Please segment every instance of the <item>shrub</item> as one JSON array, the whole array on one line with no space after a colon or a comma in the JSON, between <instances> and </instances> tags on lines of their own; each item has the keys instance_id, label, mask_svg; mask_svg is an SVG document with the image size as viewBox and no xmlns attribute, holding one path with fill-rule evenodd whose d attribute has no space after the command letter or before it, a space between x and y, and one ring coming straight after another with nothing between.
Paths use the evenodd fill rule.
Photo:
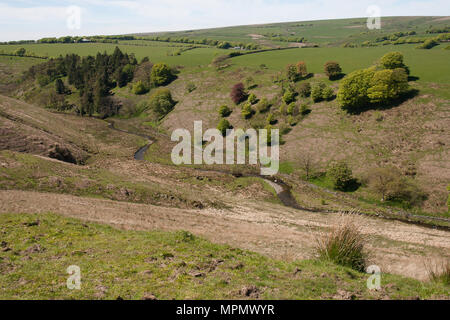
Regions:
<instances>
[{"instance_id":1,"label":"shrub","mask_svg":"<svg viewBox=\"0 0 450 320\"><path fill-rule=\"evenodd\" d=\"M231 126L228 120L222 118L219 122L217 129L221 132L224 137L226 134L227 129L231 129Z\"/></svg>"},{"instance_id":2,"label":"shrub","mask_svg":"<svg viewBox=\"0 0 450 320\"><path fill-rule=\"evenodd\" d=\"M236 105L246 100L247 96L244 85L241 83L237 83L239 84L234 85L232 89L231 95L230 95L232 100Z\"/></svg>"},{"instance_id":3,"label":"shrub","mask_svg":"<svg viewBox=\"0 0 450 320\"><path fill-rule=\"evenodd\" d=\"M251 93L253 94L250 94L248 98L248 102L252 104L252 105L256 103L257 102L257 98L255 94Z\"/></svg>"},{"instance_id":4,"label":"shrub","mask_svg":"<svg viewBox=\"0 0 450 320\"><path fill-rule=\"evenodd\" d=\"M147 87L145 86L143 82L139 80L133 85L132 92L137 95L141 95L147 93L149 91Z\"/></svg>"},{"instance_id":5,"label":"shrub","mask_svg":"<svg viewBox=\"0 0 450 320\"><path fill-rule=\"evenodd\" d=\"M297 63L296 67L298 76L302 78L304 78L308 75L306 63L303 61L301 61Z\"/></svg>"},{"instance_id":6,"label":"shrub","mask_svg":"<svg viewBox=\"0 0 450 320\"><path fill-rule=\"evenodd\" d=\"M323 98L323 91L326 86L323 82L319 82L319 83L314 84L311 91L311 97L314 102L318 102L322 100Z\"/></svg>"},{"instance_id":7,"label":"shrub","mask_svg":"<svg viewBox=\"0 0 450 320\"><path fill-rule=\"evenodd\" d=\"M440 44L439 43L439 42L434 39L428 39L422 44L417 47L419 49L430 49Z\"/></svg>"},{"instance_id":8,"label":"shrub","mask_svg":"<svg viewBox=\"0 0 450 320\"><path fill-rule=\"evenodd\" d=\"M302 104L300 108L300 112L302 116L303 114L303 116L308 114L310 111L309 106L306 104Z\"/></svg>"},{"instance_id":9,"label":"shrub","mask_svg":"<svg viewBox=\"0 0 450 320\"><path fill-rule=\"evenodd\" d=\"M225 105L222 105L219 109L219 113L221 117L228 117L232 112L232 110Z\"/></svg>"},{"instance_id":10,"label":"shrub","mask_svg":"<svg viewBox=\"0 0 450 320\"><path fill-rule=\"evenodd\" d=\"M370 86L367 90L367 97L369 98L369 102L374 104L379 103L388 103L393 100L398 99L401 95L405 93L409 90L408 79L407 74L403 68L398 68L396 69L390 69L386 70L376 71L370 81Z\"/></svg>"},{"instance_id":11,"label":"shrub","mask_svg":"<svg viewBox=\"0 0 450 320\"><path fill-rule=\"evenodd\" d=\"M290 115L294 116L298 115L299 111L297 106L294 101L294 103L289 104L287 108L287 114Z\"/></svg>"},{"instance_id":12,"label":"shrub","mask_svg":"<svg viewBox=\"0 0 450 320\"><path fill-rule=\"evenodd\" d=\"M257 108L257 109L260 113L264 113L270 110L270 106L271 106L267 99L268 98L264 98L258 103Z\"/></svg>"},{"instance_id":13,"label":"shrub","mask_svg":"<svg viewBox=\"0 0 450 320\"><path fill-rule=\"evenodd\" d=\"M403 55L399 52L391 52L386 54L381 58L380 63L381 61L381 66L385 69L391 69L404 68L408 75L409 73L409 69L404 63L404 59Z\"/></svg>"},{"instance_id":14,"label":"shrub","mask_svg":"<svg viewBox=\"0 0 450 320\"><path fill-rule=\"evenodd\" d=\"M289 90L288 90L284 93L283 97L283 101L287 104L289 104L295 101L295 93L293 91Z\"/></svg>"},{"instance_id":15,"label":"shrub","mask_svg":"<svg viewBox=\"0 0 450 320\"><path fill-rule=\"evenodd\" d=\"M22 47L23 48L20 48L14 51L14 55L18 56L22 56L21 57L25 55L26 53L26 49Z\"/></svg>"},{"instance_id":16,"label":"shrub","mask_svg":"<svg viewBox=\"0 0 450 320\"><path fill-rule=\"evenodd\" d=\"M299 85L298 90L298 92L301 97L309 97L311 93L311 86L309 82L303 82Z\"/></svg>"},{"instance_id":17,"label":"shrub","mask_svg":"<svg viewBox=\"0 0 450 320\"><path fill-rule=\"evenodd\" d=\"M299 75L297 71L297 69L295 65L294 65L291 64L286 67L286 75L287 79L291 82L295 82L299 79Z\"/></svg>"},{"instance_id":18,"label":"shrub","mask_svg":"<svg viewBox=\"0 0 450 320\"><path fill-rule=\"evenodd\" d=\"M336 79L340 77L342 73L342 70L339 64L340 63L338 63L334 61L329 61L325 63L324 68L325 74L330 78L328 79L332 80Z\"/></svg>"},{"instance_id":19,"label":"shrub","mask_svg":"<svg viewBox=\"0 0 450 320\"><path fill-rule=\"evenodd\" d=\"M277 120L274 114L272 113L270 113L267 117L266 122L270 125L274 124L278 121Z\"/></svg>"},{"instance_id":20,"label":"shrub","mask_svg":"<svg viewBox=\"0 0 450 320\"><path fill-rule=\"evenodd\" d=\"M288 115L287 121L289 125L293 127L293 126L297 125L298 121L297 120L294 116L290 115L289 117Z\"/></svg>"},{"instance_id":21,"label":"shrub","mask_svg":"<svg viewBox=\"0 0 450 320\"><path fill-rule=\"evenodd\" d=\"M332 229L332 231L325 235L320 239L318 239L316 249L320 259L329 260L339 265L345 266L364 273L367 262L367 253L365 249L365 244L366 240L356 225L352 222L343 217L345 219L341 225Z\"/></svg>"},{"instance_id":22,"label":"shrub","mask_svg":"<svg viewBox=\"0 0 450 320\"><path fill-rule=\"evenodd\" d=\"M340 87L337 96L340 107L348 111L356 111L364 107L369 103L369 99L367 95L367 92L370 87L372 78L375 72L373 67L368 69L359 70L352 72L341 81Z\"/></svg>"},{"instance_id":23,"label":"shrub","mask_svg":"<svg viewBox=\"0 0 450 320\"><path fill-rule=\"evenodd\" d=\"M334 92L332 88L330 87L325 87L322 92L322 99L328 101L332 100L334 96Z\"/></svg>"},{"instance_id":24,"label":"shrub","mask_svg":"<svg viewBox=\"0 0 450 320\"><path fill-rule=\"evenodd\" d=\"M149 105L155 113L162 117L166 116L170 111L172 111L175 105L175 101L172 98L172 96L170 90L165 88L161 88L161 89L156 90L151 96L149 100Z\"/></svg>"},{"instance_id":25,"label":"shrub","mask_svg":"<svg viewBox=\"0 0 450 320\"><path fill-rule=\"evenodd\" d=\"M171 68L165 63L158 63L153 66L151 73L151 83L155 86L157 87L166 85L172 81L175 77L173 73Z\"/></svg>"},{"instance_id":26,"label":"shrub","mask_svg":"<svg viewBox=\"0 0 450 320\"><path fill-rule=\"evenodd\" d=\"M242 108L242 109L241 113L244 119L248 119L252 117L254 111L253 110L250 103L248 101Z\"/></svg>"},{"instance_id":27,"label":"shrub","mask_svg":"<svg viewBox=\"0 0 450 320\"><path fill-rule=\"evenodd\" d=\"M332 182L334 189L342 191L346 191L353 184L355 180L352 175L352 171L346 163L342 161L332 162L329 166L326 174L329 180Z\"/></svg>"}]
</instances>

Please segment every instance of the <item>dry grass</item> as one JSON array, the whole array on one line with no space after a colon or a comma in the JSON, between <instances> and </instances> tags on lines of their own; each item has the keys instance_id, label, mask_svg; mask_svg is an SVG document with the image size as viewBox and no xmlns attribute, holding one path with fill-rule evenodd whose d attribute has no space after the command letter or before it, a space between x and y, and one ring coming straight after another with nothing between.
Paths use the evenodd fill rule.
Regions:
<instances>
[{"instance_id":1,"label":"dry grass","mask_svg":"<svg viewBox=\"0 0 450 320\"><path fill-rule=\"evenodd\" d=\"M445 285L450 285L450 259L443 259L439 261L427 261L425 264L425 268L427 271L430 281L441 283Z\"/></svg>"},{"instance_id":2,"label":"dry grass","mask_svg":"<svg viewBox=\"0 0 450 320\"><path fill-rule=\"evenodd\" d=\"M365 249L366 239L362 233L353 216L346 216L342 215L342 220L341 224L331 229L330 232L317 239L317 245L316 249L321 259L330 260L337 264L355 269L362 272L365 270L368 254Z\"/></svg>"}]
</instances>

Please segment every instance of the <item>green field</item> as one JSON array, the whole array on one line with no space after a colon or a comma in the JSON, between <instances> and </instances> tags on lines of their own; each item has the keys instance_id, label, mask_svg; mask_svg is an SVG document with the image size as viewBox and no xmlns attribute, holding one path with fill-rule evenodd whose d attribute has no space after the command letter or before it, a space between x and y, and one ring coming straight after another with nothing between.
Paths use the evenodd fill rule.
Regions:
<instances>
[{"instance_id":1,"label":"green field","mask_svg":"<svg viewBox=\"0 0 450 320\"><path fill-rule=\"evenodd\" d=\"M88 223L51 214L1 214L0 219L0 230L4 233L0 258L0 299L118 299L140 299L151 296L155 299L338 299L346 298L363 299L397 298L402 299L445 297L447 290L444 285L437 283L426 283L398 276L382 274L382 289L378 291L368 291L366 284L368 275L324 261L313 260L290 262L271 259L258 254L222 245L216 245L183 231L172 233L154 231L150 232L125 231L98 224ZM81 273L81 290L69 290L66 285L69 275L66 271L68 266L79 266Z\"/></svg>"},{"instance_id":2,"label":"green field","mask_svg":"<svg viewBox=\"0 0 450 320\"><path fill-rule=\"evenodd\" d=\"M288 64L294 64L300 61L305 61L309 72L316 73L323 73L323 65L330 60L339 62L343 69L343 72L347 74L355 70L368 67L374 63L383 56L386 52L398 51L404 54L405 62L411 69L411 75L418 77L420 81L429 82L450 83L450 51L446 50L442 50L440 46L434 48L430 50L423 50L415 49L416 45L402 45L400 46L388 46L368 48L305 48L265 52L235 57L231 61L238 66L255 67L265 64L269 69L283 71Z\"/></svg>"},{"instance_id":3,"label":"green field","mask_svg":"<svg viewBox=\"0 0 450 320\"><path fill-rule=\"evenodd\" d=\"M277 23L258 25L249 25L199 30L193 30L178 32L155 33L149 34L153 36L174 37L186 37L196 39L200 39L207 38L222 41L232 41L255 42L251 35L262 35L277 34L284 37L305 37L309 42L316 43L323 45L338 45L348 41L358 43L397 31L416 31L418 35L423 36L431 24L435 27L448 25L448 20L440 19L442 17L384 17L382 20L382 29L369 31L366 26L367 18L362 18L331 20L309 21L282 23Z\"/></svg>"},{"instance_id":4,"label":"green field","mask_svg":"<svg viewBox=\"0 0 450 320\"><path fill-rule=\"evenodd\" d=\"M152 62L165 62L173 65L194 66L210 64L214 56L218 54L222 54L227 51L213 48L199 48L187 51L178 56L171 56L175 53L180 50L180 46L169 45L161 42L152 42L152 46L122 45L97 43L77 44L38 44L16 45L4 45L0 46L0 50L2 50L6 53L12 53L19 48L24 47L28 52L32 52L38 55L43 55L52 57L56 57L60 55L73 54L77 54L82 56L95 55L99 52L106 52L111 54L117 46L124 52L129 53L134 53L138 60L148 56Z\"/></svg>"}]
</instances>

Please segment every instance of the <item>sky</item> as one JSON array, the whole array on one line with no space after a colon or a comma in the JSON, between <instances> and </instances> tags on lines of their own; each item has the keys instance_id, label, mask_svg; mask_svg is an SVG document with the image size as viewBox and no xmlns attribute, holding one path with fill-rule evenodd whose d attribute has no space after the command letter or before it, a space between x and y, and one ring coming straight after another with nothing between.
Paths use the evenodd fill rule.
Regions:
<instances>
[{"instance_id":1,"label":"sky","mask_svg":"<svg viewBox=\"0 0 450 320\"><path fill-rule=\"evenodd\" d=\"M353 1L340 0L73 0L69 1L59 0L22 0L6 1L0 0L0 41L23 40L34 40L45 37L57 37L67 35L78 35L82 36L95 35L127 34L131 33L186 30L228 26L280 22L361 17L368 17L368 7L375 5L380 8L381 16L415 16L419 15L434 16L450 15L450 0L357 0Z\"/></svg>"}]
</instances>

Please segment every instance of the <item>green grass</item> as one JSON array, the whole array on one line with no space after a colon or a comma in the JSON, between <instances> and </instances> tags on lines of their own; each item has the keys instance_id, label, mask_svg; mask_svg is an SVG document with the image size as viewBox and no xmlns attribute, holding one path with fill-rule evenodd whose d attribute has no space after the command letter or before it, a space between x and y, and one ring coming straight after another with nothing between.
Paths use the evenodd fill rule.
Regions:
<instances>
[{"instance_id":1,"label":"green grass","mask_svg":"<svg viewBox=\"0 0 450 320\"><path fill-rule=\"evenodd\" d=\"M167 32L155 34L167 37L186 37L196 39L208 38L223 41L259 42L251 38L250 34L266 35L273 33L279 34L284 37L305 37L308 42L317 43L321 45L339 45L345 42L349 42L360 43L366 40L371 40L381 36L390 34L397 31L409 31L413 30L417 32L418 36L426 36L425 31L431 25L435 27L448 25L448 21L442 20L443 21L435 20L435 17L384 17L382 20L382 29L378 30L368 30L366 26L367 18L359 18L331 20L309 21L276 23L257 25L249 25L197 30L192 30L177 32ZM274 45L287 46L286 42L271 41Z\"/></svg>"},{"instance_id":2,"label":"green grass","mask_svg":"<svg viewBox=\"0 0 450 320\"><path fill-rule=\"evenodd\" d=\"M347 292L357 299L376 299L387 296L391 298L413 298L417 296L422 298L445 297L447 292L444 285L437 283L424 283L414 280L386 274L382 276L382 291L370 291L366 288L367 274L361 273L323 261L285 262L268 258L261 255L227 246L214 244L183 231L171 233L155 231L147 232L125 231L102 225L82 222L50 214L0 214L0 229L4 235L0 255L0 299L115 299L119 297L126 299L141 299L146 295L153 295L158 299L299 299L332 298L339 291ZM68 267L73 265L81 267L81 290L69 290L66 285L69 275L66 271ZM249 297L241 294L241 288L255 286L256 294Z\"/></svg>"},{"instance_id":3,"label":"green grass","mask_svg":"<svg viewBox=\"0 0 450 320\"><path fill-rule=\"evenodd\" d=\"M179 47L170 46L165 43L155 43L160 46L144 46L128 45L112 44L88 43L86 44L38 44L16 45L2 45L0 49L7 53L11 53L23 46L28 51L40 55L46 55L53 57L74 53L82 56L95 55L99 52L105 52L112 54L115 48L118 47L124 52L129 53L134 53L138 60L148 56L152 62L165 62L173 65L194 66L210 64L215 55L226 51L213 48L200 48L191 50L184 52L179 56L169 56L180 49Z\"/></svg>"},{"instance_id":4,"label":"green grass","mask_svg":"<svg viewBox=\"0 0 450 320\"><path fill-rule=\"evenodd\" d=\"M405 63L410 67L412 76L419 77L419 81L423 82L450 83L450 65L448 62L450 55L448 51L435 49L427 50L417 50L414 45L403 45L401 46L389 46L369 48L306 48L265 52L241 56L231 59L232 63L238 66L250 66L256 68L263 64L273 70L284 71L287 65L295 63L299 61L305 61L309 72L316 73L324 73L323 67L326 62L331 60L339 62L343 70L343 72L347 74L358 69L369 67L382 57L386 52L398 51L403 53L405 58Z\"/></svg>"}]
</instances>

